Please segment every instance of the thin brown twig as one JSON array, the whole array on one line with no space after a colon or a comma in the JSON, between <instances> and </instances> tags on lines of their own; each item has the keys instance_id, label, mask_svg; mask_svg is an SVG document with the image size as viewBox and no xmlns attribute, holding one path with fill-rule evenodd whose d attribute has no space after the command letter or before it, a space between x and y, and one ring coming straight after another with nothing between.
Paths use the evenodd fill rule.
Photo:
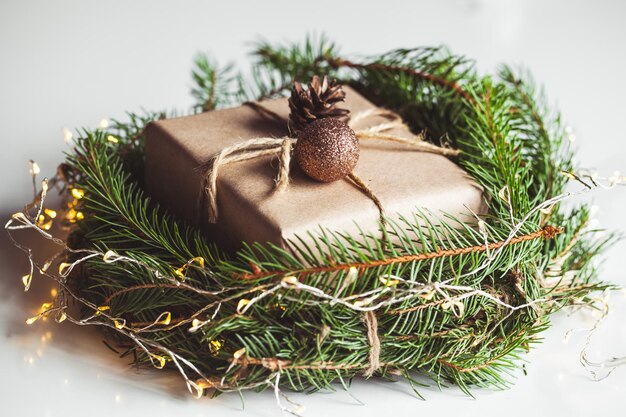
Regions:
<instances>
[{"instance_id":1,"label":"thin brown twig","mask_svg":"<svg viewBox=\"0 0 626 417\"><path fill-rule=\"evenodd\" d=\"M486 244L452 249L440 250L424 253L387 258L368 262L336 263L329 265L307 268L292 273L299 277L304 277L320 273L344 271L354 268L361 270L380 267L395 264L399 264L427 260L437 258L455 256L500 248L506 244L515 244L540 238L550 239L556 235L562 233L563 229L547 225L535 232L510 239ZM282 274L285 271L275 270L269 270L267 271L255 272L239 275L238 277L245 280L254 280Z\"/></svg>"},{"instance_id":2,"label":"thin brown twig","mask_svg":"<svg viewBox=\"0 0 626 417\"><path fill-rule=\"evenodd\" d=\"M356 69L374 69L387 71L400 72L414 77L423 79L454 91L468 101L473 103L475 101L473 97L457 83L435 75L422 71L413 68L396 65L392 65L376 62L365 64L356 63L343 58L321 57L316 60L317 65L324 61L331 67L336 68L344 67ZM290 87L291 81L277 87L256 100L262 100L273 96Z\"/></svg>"},{"instance_id":3,"label":"thin brown twig","mask_svg":"<svg viewBox=\"0 0 626 417\"><path fill-rule=\"evenodd\" d=\"M204 103L203 108L203 112L208 112L213 110L213 108L215 97L215 93L216 73L212 71L211 78L211 88L209 96L206 102Z\"/></svg>"},{"instance_id":4,"label":"thin brown twig","mask_svg":"<svg viewBox=\"0 0 626 417\"><path fill-rule=\"evenodd\" d=\"M401 72L412 76L430 81L443 87L448 88L454 91L470 102L474 102L474 98L457 83L429 73L408 67L387 64L375 62L367 64L356 63L342 58L335 58L333 59L328 59L327 62L332 68L345 67L359 69L373 69L386 71Z\"/></svg>"},{"instance_id":5,"label":"thin brown twig","mask_svg":"<svg viewBox=\"0 0 626 417\"><path fill-rule=\"evenodd\" d=\"M477 371L485 368L492 364L498 360L507 354L502 354L494 357L478 365L466 368L456 364L446 361L442 359L438 359L437 362L443 365L454 369L460 373L465 373Z\"/></svg>"}]
</instances>

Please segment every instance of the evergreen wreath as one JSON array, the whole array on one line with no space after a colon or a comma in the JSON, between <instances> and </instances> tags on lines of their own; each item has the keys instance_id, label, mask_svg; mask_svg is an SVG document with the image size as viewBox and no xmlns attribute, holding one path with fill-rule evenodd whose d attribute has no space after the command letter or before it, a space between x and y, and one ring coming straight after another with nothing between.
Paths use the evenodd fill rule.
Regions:
<instances>
[{"instance_id":1,"label":"evergreen wreath","mask_svg":"<svg viewBox=\"0 0 626 417\"><path fill-rule=\"evenodd\" d=\"M168 214L146 196L142 188L144 127L152 121L172 116L164 112L129 114L129 121L115 121L106 128L83 130L56 177L44 183L34 202L7 225L8 230L32 227L63 249L57 274L51 260L39 262L25 246L33 269L23 282L28 286L35 270L59 282L58 296L27 322L46 316L104 328L108 342L123 356L132 355L136 363L179 370L193 395L247 389L320 390L338 381L346 388L357 374L395 379L402 376L418 389L425 375L437 384L454 383L468 394L471 386L506 388L512 371L521 364L523 355L548 326L551 314L571 305L593 305L592 293L612 287L597 280L596 257L618 236L589 228L588 206L565 207L566 184L573 180L584 189L593 189L600 179L580 174L559 115L551 110L527 73L504 66L494 75L479 75L471 61L440 48L401 49L356 61L343 58L335 44L323 37L289 45L256 44L251 77L237 73L233 66L221 67L204 54L197 58L193 72L196 113L289 94L292 84L322 74L351 86L376 104L395 111L416 131L426 131L429 142L451 145L461 151L456 161L483 187L489 213L472 225L453 218L435 225L431 213L416 212L413 218L385 222L386 236L352 236L332 231L310 232L314 244L291 242L297 257L280 247L254 244L234 253L223 252L205 234ZM44 205L46 193L53 186L66 194L68 207L61 217ZM55 238L47 231L56 215L71 229L66 240ZM72 300L81 305L80 314L71 314Z\"/></svg>"}]
</instances>

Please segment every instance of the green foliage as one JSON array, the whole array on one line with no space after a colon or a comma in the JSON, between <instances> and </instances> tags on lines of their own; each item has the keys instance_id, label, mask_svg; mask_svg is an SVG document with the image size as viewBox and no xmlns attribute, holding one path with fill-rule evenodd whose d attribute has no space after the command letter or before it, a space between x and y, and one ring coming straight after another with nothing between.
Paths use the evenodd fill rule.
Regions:
<instances>
[{"instance_id":1,"label":"green foliage","mask_svg":"<svg viewBox=\"0 0 626 417\"><path fill-rule=\"evenodd\" d=\"M194 109L195 112L211 111L217 108L232 106L241 99L239 90L236 88L240 81L240 76L235 73L232 63L222 67L217 64L216 60L207 55L201 53L196 57L192 71L192 79L194 83L191 93L195 100Z\"/></svg>"},{"instance_id":2,"label":"green foliage","mask_svg":"<svg viewBox=\"0 0 626 417\"><path fill-rule=\"evenodd\" d=\"M394 109L415 129L420 131L425 130L432 142L456 145L457 140L464 134L465 121L468 116L468 107L465 99L458 91L468 89L480 82L470 61L463 57L453 56L444 47L425 47L410 49L399 49L374 57L359 63L350 63L357 75L356 86L366 92L373 101L382 106Z\"/></svg>"},{"instance_id":3,"label":"green foliage","mask_svg":"<svg viewBox=\"0 0 626 417\"><path fill-rule=\"evenodd\" d=\"M323 34L318 37L308 35L302 43L286 44L278 45L263 41L257 43L252 54L256 60L252 68L252 85L247 88L247 97L251 100L267 99L283 95L289 92L294 81L309 82L313 75L320 74L326 74L332 78L337 76L330 62L336 58L338 53L338 47Z\"/></svg>"},{"instance_id":4,"label":"green foliage","mask_svg":"<svg viewBox=\"0 0 626 417\"><path fill-rule=\"evenodd\" d=\"M235 104L247 97L269 98L286 93L294 80L308 80L314 73L328 74L352 85L372 100L399 112L415 130L426 129L434 142L449 141L462 151L458 163L472 175L483 188L489 208L483 230L449 217L446 223L435 222L432 213L416 212L413 217L387 223L385 239L371 235L351 236L329 231L311 232L312 243L294 240L291 251L255 244L233 254L222 253L205 234L169 215L143 193L141 182L144 125L165 114L130 115L129 123L117 123L110 132L85 132L66 161L75 174L75 185L87 191L80 208L86 214L71 240L75 247L114 251L137 262L106 262L98 256L87 260L80 282L82 294L96 305L110 304L112 315L132 322L153 322L166 308L174 316L174 326L140 334L187 359L210 378L226 381L221 388L263 387L276 369L267 364L281 361L281 383L296 390L321 389L363 373L369 364L370 345L360 306L375 306L381 350L379 374L387 378L400 373L412 382L416 371L440 384L451 380L467 392L471 385L505 387L522 354L548 325L549 314L608 285L596 281L595 257L616 237L610 234L601 235L587 227L589 212L585 206L567 210L556 204L550 212L535 210L535 206L565 191L566 179L560 171L572 171L572 150L567 146L558 114L552 113L528 76L504 66L496 77L479 77L471 62L442 48L402 49L356 62L341 58L335 45L323 37L300 44L275 46L265 42L256 44L252 86L246 87L230 66L222 69L204 55L197 58L193 76L197 111ZM564 233L551 240L527 239L488 253L480 249L486 241L499 242L536 232L549 223L564 228ZM415 292L436 284L471 288L482 292L461 299L455 310L447 306L443 292ZM203 268L192 264L186 272L185 286L176 287L176 269L198 255L206 260ZM480 248L447 256L400 261L403 257L471 247ZM315 291L305 291L282 281L292 275ZM209 322L194 334L188 331L193 318ZM247 362L233 362L233 355L244 347ZM241 300L264 296L241 311ZM145 364L149 358L137 348L138 361ZM111 132L119 136L119 144L106 141ZM358 280L346 266L357 265ZM376 293L379 298L367 302L367 295ZM401 279L392 286L387 283L394 277ZM505 306L526 306L513 310Z\"/></svg>"}]
</instances>

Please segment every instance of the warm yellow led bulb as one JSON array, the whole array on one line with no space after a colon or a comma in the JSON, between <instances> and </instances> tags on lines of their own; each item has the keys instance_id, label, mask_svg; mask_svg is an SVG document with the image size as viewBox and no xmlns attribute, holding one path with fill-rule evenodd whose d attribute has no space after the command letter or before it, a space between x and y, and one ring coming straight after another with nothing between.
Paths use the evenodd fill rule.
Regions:
<instances>
[{"instance_id":1,"label":"warm yellow led bulb","mask_svg":"<svg viewBox=\"0 0 626 417\"><path fill-rule=\"evenodd\" d=\"M165 325L169 325L171 322L171 314L168 310L167 312L161 314L161 318L162 316L163 318L160 322L159 320L159 324Z\"/></svg>"},{"instance_id":2,"label":"warm yellow led bulb","mask_svg":"<svg viewBox=\"0 0 626 417\"><path fill-rule=\"evenodd\" d=\"M48 259L44 264L41 269L42 274L43 273L47 272L47 271L51 265L53 261L53 259Z\"/></svg>"},{"instance_id":3,"label":"warm yellow led bulb","mask_svg":"<svg viewBox=\"0 0 626 417\"><path fill-rule=\"evenodd\" d=\"M69 209L65 215L65 217L66 219L72 221L72 222L75 221L77 211L73 208Z\"/></svg>"},{"instance_id":4,"label":"warm yellow led bulb","mask_svg":"<svg viewBox=\"0 0 626 417\"><path fill-rule=\"evenodd\" d=\"M53 219L56 218L57 214L57 213L55 210L47 208L45 208L44 211L45 214L49 217Z\"/></svg>"},{"instance_id":5,"label":"warm yellow led bulb","mask_svg":"<svg viewBox=\"0 0 626 417\"><path fill-rule=\"evenodd\" d=\"M67 316L64 310L61 310L61 311L56 319L57 323L61 323L67 319Z\"/></svg>"},{"instance_id":6,"label":"warm yellow led bulb","mask_svg":"<svg viewBox=\"0 0 626 417\"><path fill-rule=\"evenodd\" d=\"M116 319L114 320L113 320L115 328L120 329L120 330L125 328L126 324L126 320L124 319Z\"/></svg>"},{"instance_id":7,"label":"warm yellow led bulb","mask_svg":"<svg viewBox=\"0 0 626 417\"><path fill-rule=\"evenodd\" d=\"M174 269L174 274L177 276L183 281L187 278L186 277L185 273L187 269L191 264L196 263L202 268L204 268L205 264L205 262L204 258L200 257L194 257L186 262L186 263L179 268L175 270Z\"/></svg>"},{"instance_id":8,"label":"warm yellow led bulb","mask_svg":"<svg viewBox=\"0 0 626 417\"><path fill-rule=\"evenodd\" d=\"M209 343L209 350L212 355L216 355L221 349L223 345L223 342L220 340L211 340Z\"/></svg>"},{"instance_id":9,"label":"warm yellow led bulb","mask_svg":"<svg viewBox=\"0 0 626 417\"><path fill-rule=\"evenodd\" d=\"M41 229L47 231L51 229L53 224L53 220L50 220L46 222L39 222L39 224L38 224Z\"/></svg>"},{"instance_id":10,"label":"warm yellow led bulb","mask_svg":"<svg viewBox=\"0 0 626 417\"><path fill-rule=\"evenodd\" d=\"M203 379L200 379L195 382L198 387L202 389L209 389L214 387L214 384L207 380Z\"/></svg>"},{"instance_id":11,"label":"warm yellow led bulb","mask_svg":"<svg viewBox=\"0 0 626 417\"><path fill-rule=\"evenodd\" d=\"M195 333L203 324L204 322L197 318L193 318L191 326L188 331L191 333Z\"/></svg>"},{"instance_id":12,"label":"warm yellow led bulb","mask_svg":"<svg viewBox=\"0 0 626 417\"><path fill-rule=\"evenodd\" d=\"M72 264L65 262L63 262L59 264L59 266L58 271L60 275L64 275L66 269L70 267L71 265Z\"/></svg>"},{"instance_id":13,"label":"warm yellow led bulb","mask_svg":"<svg viewBox=\"0 0 626 417\"><path fill-rule=\"evenodd\" d=\"M22 277L22 281L26 291L27 290L28 290L30 286L32 280L32 276L31 274L27 274Z\"/></svg>"},{"instance_id":14,"label":"warm yellow led bulb","mask_svg":"<svg viewBox=\"0 0 626 417\"><path fill-rule=\"evenodd\" d=\"M203 396L204 392L204 388L196 383L189 382L188 385L192 394L192 395L195 399L199 399Z\"/></svg>"},{"instance_id":15,"label":"warm yellow led bulb","mask_svg":"<svg viewBox=\"0 0 626 417\"><path fill-rule=\"evenodd\" d=\"M117 253L112 250L108 250L103 256L103 258L104 262L109 263L113 261L118 257Z\"/></svg>"},{"instance_id":16,"label":"warm yellow led bulb","mask_svg":"<svg viewBox=\"0 0 626 417\"><path fill-rule=\"evenodd\" d=\"M237 306L237 312L241 312L241 311L244 307L250 303L250 300L246 299L240 299Z\"/></svg>"},{"instance_id":17,"label":"warm yellow led bulb","mask_svg":"<svg viewBox=\"0 0 626 417\"><path fill-rule=\"evenodd\" d=\"M282 281L285 283L289 285L294 285L294 286L298 284L298 278L294 276L287 276L282 279Z\"/></svg>"},{"instance_id":18,"label":"warm yellow led bulb","mask_svg":"<svg viewBox=\"0 0 626 417\"><path fill-rule=\"evenodd\" d=\"M69 143L72 140L73 136L73 135L70 129L66 128L63 128L62 130L63 138L65 143Z\"/></svg>"},{"instance_id":19,"label":"warm yellow led bulb","mask_svg":"<svg viewBox=\"0 0 626 417\"><path fill-rule=\"evenodd\" d=\"M155 368L159 369L163 369L166 364L166 358L162 356L153 354L151 354L151 357L158 362L155 363L154 361L152 362Z\"/></svg>"},{"instance_id":20,"label":"warm yellow led bulb","mask_svg":"<svg viewBox=\"0 0 626 417\"><path fill-rule=\"evenodd\" d=\"M196 262L200 267L204 268L205 264L205 261L203 257L196 257L192 259L192 262Z\"/></svg>"},{"instance_id":21,"label":"warm yellow led bulb","mask_svg":"<svg viewBox=\"0 0 626 417\"><path fill-rule=\"evenodd\" d=\"M233 353L233 358L235 361L239 359L239 358L245 354L246 350L246 348L244 347L238 350Z\"/></svg>"},{"instance_id":22,"label":"warm yellow led bulb","mask_svg":"<svg viewBox=\"0 0 626 417\"><path fill-rule=\"evenodd\" d=\"M379 281L384 285L388 287L396 286L399 282L399 280L397 279L392 278L392 276L388 275L384 276L380 276L379 278Z\"/></svg>"},{"instance_id":23,"label":"warm yellow led bulb","mask_svg":"<svg viewBox=\"0 0 626 417\"><path fill-rule=\"evenodd\" d=\"M110 310L110 306L98 306L95 312L96 315L99 315L103 312L108 311Z\"/></svg>"},{"instance_id":24,"label":"warm yellow led bulb","mask_svg":"<svg viewBox=\"0 0 626 417\"><path fill-rule=\"evenodd\" d=\"M72 196L78 200L84 197L85 193L85 191L81 189L76 188L72 188L71 191Z\"/></svg>"},{"instance_id":25,"label":"warm yellow led bulb","mask_svg":"<svg viewBox=\"0 0 626 417\"><path fill-rule=\"evenodd\" d=\"M44 313L52 307L53 307L54 304L51 302L45 302L41 305L40 309L40 313Z\"/></svg>"},{"instance_id":26,"label":"warm yellow led bulb","mask_svg":"<svg viewBox=\"0 0 626 417\"><path fill-rule=\"evenodd\" d=\"M431 300L434 296L436 291L433 289L429 290L429 291L419 294L420 297L428 301L429 300Z\"/></svg>"},{"instance_id":27,"label":"warm yellow led bulb","mask_svg":"<svg viewBox=\"0 0 626 417\"><path fill-rule=\"evenodd\" d=\"M112 135L108 135L107 137L107 141L111 143L116 144L119 142L119 139Z\"/></svg>"},{"instance_id":28,"label":"warm yellow led bulb","mask_svg":"<svg viewBox=\"0 0 626 417\"><path fill-rule=\"evenodd\" d=\"M34 176L39 174L40 172L40 168L38 164L35 161L31 160L29 162L29 170L31 175Z\"/></svg>"},{"instance_id":29,"label":"warm yellow led bulb","mask_svg":"<svg viewBox=\"0 0 626 417\"><path fill-rule=\"evenodd\" d=\"M444 311L451 310L454 315L458 317L462 316L464 312L464 304L461 302L457 300L453 300L451 299L441 304L441 307Z\"/></svg>"},{"instance_id":30,"label":"warm yellow led bulb","mask_svg":"<svg viewBox=\"0 0 626 417\"><path fill-rule=\"evenodd\" d=\"M181 267L177 269L174 271L175 275L176 275L183 280L185 279L185 271L187 267L187 264L186 264Z\"/></svg>"}]
</instances>

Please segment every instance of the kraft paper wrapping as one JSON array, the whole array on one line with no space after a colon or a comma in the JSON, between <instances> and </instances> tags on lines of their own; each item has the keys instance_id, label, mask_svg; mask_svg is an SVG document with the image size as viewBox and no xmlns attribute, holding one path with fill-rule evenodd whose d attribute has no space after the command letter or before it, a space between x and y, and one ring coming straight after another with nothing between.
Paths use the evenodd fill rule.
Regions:
<instances>
[{"instance_id":1,"label":"kraft paper wrapping","mask_svg":"<svg viewBox=\"0 0 626 417\"><path fill-rule=\"evenodd\" d=\"M283 247L296 235L308 241L307 232L319 232L320 228L358 235L360 230L377 234L379 229L379 212L374 203L348 180L341 180L331 183L319 183L305 176L298 167L292 165L290 186L283 192L274 192L274 182L277 172L276 157L266 157L229 164L220 168L217 192L219 215L217 224L208 224L207 199L202 197L205 172L202 167L221 149L248 139L260 137L281 137L287 134L287 119L289 110L286 98L262 102L264 107L284 117L284 121L277 121L248 106L153 122L147 127L145 148L146 164L146 188L149 195L177 216L203 228L211 239L230 249L236 249L244 242L270 242ZM479 214L485 211L482 193L478 185L456 164L440 155L412 150L410 146L386 141L362 140L360 156L355 172L375 192L390 218L411 217L417 209L427 210L437 217L445 213L467 221L474 219L468 208ZM353 115L375 106L347 86L346 91L345 107L350 109ZM358 130L384 123L386 118L370 117L359 122L354 128ZM407 137L413 135L401 128L386 133ZM205 203L198 207L199 197Z\"/></svg>"}]
</instances>

